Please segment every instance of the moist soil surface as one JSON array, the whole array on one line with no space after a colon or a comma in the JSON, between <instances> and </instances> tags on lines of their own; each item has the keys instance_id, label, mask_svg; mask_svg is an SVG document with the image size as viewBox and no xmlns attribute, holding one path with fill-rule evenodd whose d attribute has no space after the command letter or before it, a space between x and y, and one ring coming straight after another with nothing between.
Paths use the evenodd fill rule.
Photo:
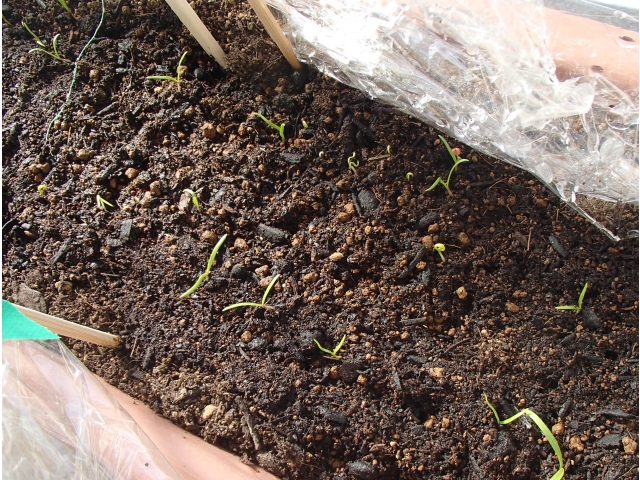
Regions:
<instances>
[{"instance_id":1,"label":"moist soil surface","mask_svg":"<svg viewBox=\"0 0 640 480\"><path fill-rule=\"evenodd\" d=\"M451 195L440 185L426 193L438 176L445 178L453 162L435 130L309 68L293 72L246 5L230 0L212 3L197 0L192 4L227 53L230 67L226 73L209 58L163 2L124 2L108 6L104 24L80 63L70 101L44 141L47 128L65 101L74 66L28 50L37 45L20 24L23 19L46 43L58 32L60 55L75 60L100 20L100 2L71 2L75 20L52 0L44 8L34 1L5 3L3 33L3 298L121 336L122 348L112 350L69 339L66 343L94 373L189 431L285 479L368 478L550 478L559 463L537 426L525 418L500 427L484 400L487 394L503 419L528 406L554 431L564 455L567 479L638 478L638 238L614 242L562 203L530 174L448 140L467 159L451 177ZM620 231L637 228L637 210L620 205L611 218ZM180 298L203 274L214 245L227 234L208 276L191 296ZM150 75L174 75L183 51L188 51L180 84L146 79ZM281 275L262 307L222 308L237 302L259 302L274 275ZM556 310L558 305L575 305L586 282L582 313ZM284 140L253 111L284 127ZM335 358L317 347L332 350L345 338ZM198 208L185 188L197 192ZM444 243L443 260L433 247ZM97 195L110 203L99 209Z\"/></svg>"}]
</instances>

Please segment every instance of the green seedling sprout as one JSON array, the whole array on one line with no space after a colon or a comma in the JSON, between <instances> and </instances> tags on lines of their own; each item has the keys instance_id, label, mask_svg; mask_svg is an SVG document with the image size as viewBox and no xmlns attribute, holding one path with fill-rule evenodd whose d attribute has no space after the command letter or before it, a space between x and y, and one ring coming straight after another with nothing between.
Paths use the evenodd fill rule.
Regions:
<instances>
[{"instance_id":1,"label":"green seedling sprout","mask_svg":"<svg viewBox=\"0 0 640 480\"><path fill-rule=\"evenodd\" d=\"M407 172L406 174L406 178L408 181L412 181L413 177L414 176L412 172Z\"/></svg>"},{"instance_id":2,"label":"green seedling sprout","mask_svg":"<svg viewBox=\"0 0 640 480\"><path fill-rule=\"evenodd\" d=\"M346 339L346 333L342 338L338 344L333 350L329 350L321 346L321 344L314 337L314 341L318 347L321 351L328 354L337 359L341 359L342 357L337 355L337 354L342 347Z\"/></svg>"},{"instance_id":3,"label":"green seedling sprout","mask_svg":"<svg viewBox=\"0 0 640 480\"><path fill-rule=\"evenodd\" d=\"M58 1L63 8L74 18L75 18L71 10L66 1L67 0L58 0Z\"/></svg>"},{"instance_id":4,"label":"green seedling sprout","mask_svg":"<svg viewBox=\"0 0 640 480\"><path fill-rule=\"evenodd\" d=\"M263 120L267 125L278 132L280 136L283 141L285 140L284 130L285 126L285 123L283 123L279 126L269 120L265 117L259 113L253 111L252 115L256 116Z\"/></svg>"},{"instance_id":5,"label":"green seedling sprout","mask_svg":"<svg viewBox=\"0 0 640 480\"><path fill-rule=\"evenodd\" d=\"M527 408L520 411L511 417L501 421L496 410L485 395L485 401L493 413L499 425L505 425L510 423L522 416L526 414L534 421L553 449L558 459L559 467L558 471L552 476L550 480L559 480L563 478L564 472L562 452L558 443L553 434L541 418L533 411Z\"/></svg>"},{"instance_id":6,"label":"green seedling sprout","mask_svg":"<svg viewBox=\"0 0 640 480\"><path fill-rule=\"evenodd\" d=\"M450 170L446 182L441 178L443 177L438 177L431 187L426 190L427 192L433 190L438 184L442 184L445 188L449 195L453 195L451 191L449 186L452 174L456 169L460 163L468 162L468 159L463 159L454 153L446 140L443 136L439 135L439 137L444 144L453 160L454 164Z\"/></svg>"},{"instance_id":7,"label":"green seedling sprout","mask_svg":"<svg viewBox=\"0 0 640 480\"><path fill-rule=\"evenodd\" d=\"M347 159L348 167L354 174L355 175L357 174L357 170L356 170L359 166L359 161L354 161L354 160L356 156L356 152L352 152L354 153Z\"/></svg>"},{"instance_id":8,"label":"green seedling sprout","mask_svg":"<svg viewBox=\"0 0 640 480\"><path fill-rule=\"evenodd\" d=\"M391 147L389 144L386 149L387 154L389 155L393 154L391 152Z\"/></svg>"},{"instance_id":9,"label":"green seedling sprout","mask_svg":"<svg viewBox=\"0 0 640 480\"><path fill-rule=\"evenodd\" d=\"M304 129L308 129L309 127L308 123L303 119L301 121L304 128Z\"/></svg>"},{"instance_id":10,"label":"green seedling sprout","mask_svg":"<svg viewBox=\"0 0 640 480\"><path fill-rule=\"evenodd\" d=\"M37 187L37 190L40 195L44 195L48 187L46 185L42 184Z\"/></svg>"},{"instance_id":11,"label":"green seedling sprout","mask_svg":"<svg viewBox=\"0 0 640 480\"><path fill-rule=\"evenodd\" d=\"M579 296L578 303L578 305L568 305L556 306L555 308L558 310L574 310L578 315L582 309L583 300L586 293L586 291L588 287L588 283L585 283L585 284Z\"/></svg>"},{"instance_id":12,"label":"green seedling sprout","mask_svg":"<svg viewBox=\"0 0 640 480\"><path fill-rule=\"evenodd\" d=\"M187 298L197 290L203 282L203 281L207 280L212 268L217 254L227 237L227 234L224 234L219 240L213 249L208 260L206 269L204 273L200 275L192 287L182 294L180 296L181 299Z\"/></svg>"},{"instance_id":13,"label":"green seedling sprout","mask_svg":"<svg viewBox=\"0 0 640 480\"><path fill-rule=\"evenodd\" d=\"M106 206L113 207L113 204L112 204L106 200L100 195L98 195L100 194L96 195L96 199L98 208L103 210L106 212L107 210Z\"/></svg>"},{"instance_id":14,"label":"green seedling sprout","mask_svg":"<svg viewBox=\"0 0 640 480\"><path fill-rule=\"evenodd\" d=\"M238 303L225 307L222 311L224 312L233 309L241 307L252 307L270 309L275 308L266 304L266 301L271 290L277 281L280 277L280 274L277 274L271 281L267 287L263 295L261 303L247 302L242 302Z\"/></svg>"},{"instance_id":15,"label":"green seedling sprout","mask_svg":"<svg viewBox=\"0 0 640 480\"><path fill-rule=\"evenodd\" d=\"M183 192L187 193L191 196L192 200L193 203L197 210L199 210L200 209L199 202L198 198L197 193L190 189L184 189Z\"/></svg>"},{"instance_id":16,"label":"green seedling sprout","mask_svg":"<svg viewBox=\"0 0 640 480\"><path fill-rule=\"evenodd\" d=\"M32 36L36 42L41 48L34 48L28 51L32 53L38 52L46 54L59 61L69 62L69 60L62 57L59 53L57 47L58 39L61 34L57 34L53 37L52 42L53 51L46 50L46 44L29 28L27 24L23 20L22 25Z\"/></svg>"},{"instance_id":17,"label":"green seedling sprout","mask_svg":"<svg viewBox=\"0 0 640 480\"><path fill-rule=\"evenodd\" d=\"M3 12L2 15L2 20L10 26L12 26L14 25L10 22L8 20L5 16Z\"/></svg>"},{"instance_id":18,"label":"green seedling sprout","mask_svg":"<svg viewBox=\"0 0 640 480\"><path fill-rule=\"evenodd\" d=\"M182 68L182 64L188 53L186 50L181 57L178 64L176 72L177 72L177 77L165 76L148 76L145 78L152 80L156 80L169 81L173 82L177 84L178 91L181 91L181 78L183 70Z\"/></svg>"},{"instance_id":19,"label":"green seedling sprout","mask_svg":"<svg viewBox=\"0 0 640 480\"><path fill-rule=\"evenodd\" d=\"M440 256L443 262L445 262L445 258L442 252L444 252L446 248L444 244L440 243L436 243L433 248Z\"/></svg>"}]
</instances>

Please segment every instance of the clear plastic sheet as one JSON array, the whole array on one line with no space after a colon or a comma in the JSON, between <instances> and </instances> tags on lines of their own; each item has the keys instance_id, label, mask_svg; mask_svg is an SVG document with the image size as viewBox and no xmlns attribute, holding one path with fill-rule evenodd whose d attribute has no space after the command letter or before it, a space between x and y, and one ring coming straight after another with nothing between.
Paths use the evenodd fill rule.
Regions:
<instances>
[{"instance_id":1,"label":"clear plastic sheet","mask_svg":"<svg viewBox=\"0 0 640 480\"><path fill-rule=\"evenodd\" d=\"M119 479L148 479L159 480L180 478L146 435L97 380L59 340L34 341L30 340L2 341L2 470L3 478L32 480L37 479L89 479L96 480Z\"/></svg>"},{"instance_id":2,"label":"clear plastic sheet","mask_svg":"<svg viewBox=\"0 0 640 480\"><path fill-rule=\"evenodd\" d=\"M628 231L618 232L608 217L611 205L638 204L638 19L633 14L584 0L556 0L547 8L542 0L426 0L399 3L386 0L266 0L275 9L299 59L337 79L430 124L478 150L528 170L613 239L635 234Z\"/></svg>"}]
</instances>

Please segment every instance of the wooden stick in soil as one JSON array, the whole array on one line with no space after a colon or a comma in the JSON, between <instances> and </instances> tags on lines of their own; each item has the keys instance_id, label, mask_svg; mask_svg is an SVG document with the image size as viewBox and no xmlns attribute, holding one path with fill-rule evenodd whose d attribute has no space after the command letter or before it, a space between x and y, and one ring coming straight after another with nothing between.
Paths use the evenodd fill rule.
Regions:
<instances>
[{"instance_id":1,"label":"wooden stick in soil","mask_svg":"<svg viewBox=\"0 0 640 480\"><path fill-rule=\"evenodd\" d=\"M206 53L210 55L225 69L227 68L227 62L225 53L207 28L197 14L186 0L165 0L174 12L202 47Z\"/></svg>"},{"instance_id":2,"label":"wooden stick in soil","mask_svg":"<svg viewBox=\"0 0 640 480\"><path fill-rule=\"evenodd\" d=\"M291 44L285 35L280 26L266 4L264 0L247 0L263 24L268 33L292 67L297 70L301 68L301 65L296 57Z\"/></svg>"},{"instance_id":3,"label":"wooden stick in soil","mask_svg":"<svg viewBox=\"0 0 640 480\"><path fill-rule=\"evenodd\" d=\"M47 328L56 334L87 342L109 347L118 347L121 339L117 336L59 318L28 308L13 304L16 308L24 315L35 322Z\"/></svg>"}]
</instances>

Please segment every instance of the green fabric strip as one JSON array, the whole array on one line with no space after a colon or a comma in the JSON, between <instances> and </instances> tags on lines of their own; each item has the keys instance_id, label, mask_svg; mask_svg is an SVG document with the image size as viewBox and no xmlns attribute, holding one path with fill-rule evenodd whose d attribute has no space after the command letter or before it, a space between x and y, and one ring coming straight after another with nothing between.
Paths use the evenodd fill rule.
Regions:
<instances>
[{"instance_id":1,"label":"green fabric strip","mask_svg":"<svg viewBox=\"0 0 640 480\"><path fill-rule=\"evenodd\" d=\"M58 335L54 334L44 327L32 321L21 313L9 302L3 299L2 302L2 340L44 340L59 339Z\"/></svg>"}]
</instances>

